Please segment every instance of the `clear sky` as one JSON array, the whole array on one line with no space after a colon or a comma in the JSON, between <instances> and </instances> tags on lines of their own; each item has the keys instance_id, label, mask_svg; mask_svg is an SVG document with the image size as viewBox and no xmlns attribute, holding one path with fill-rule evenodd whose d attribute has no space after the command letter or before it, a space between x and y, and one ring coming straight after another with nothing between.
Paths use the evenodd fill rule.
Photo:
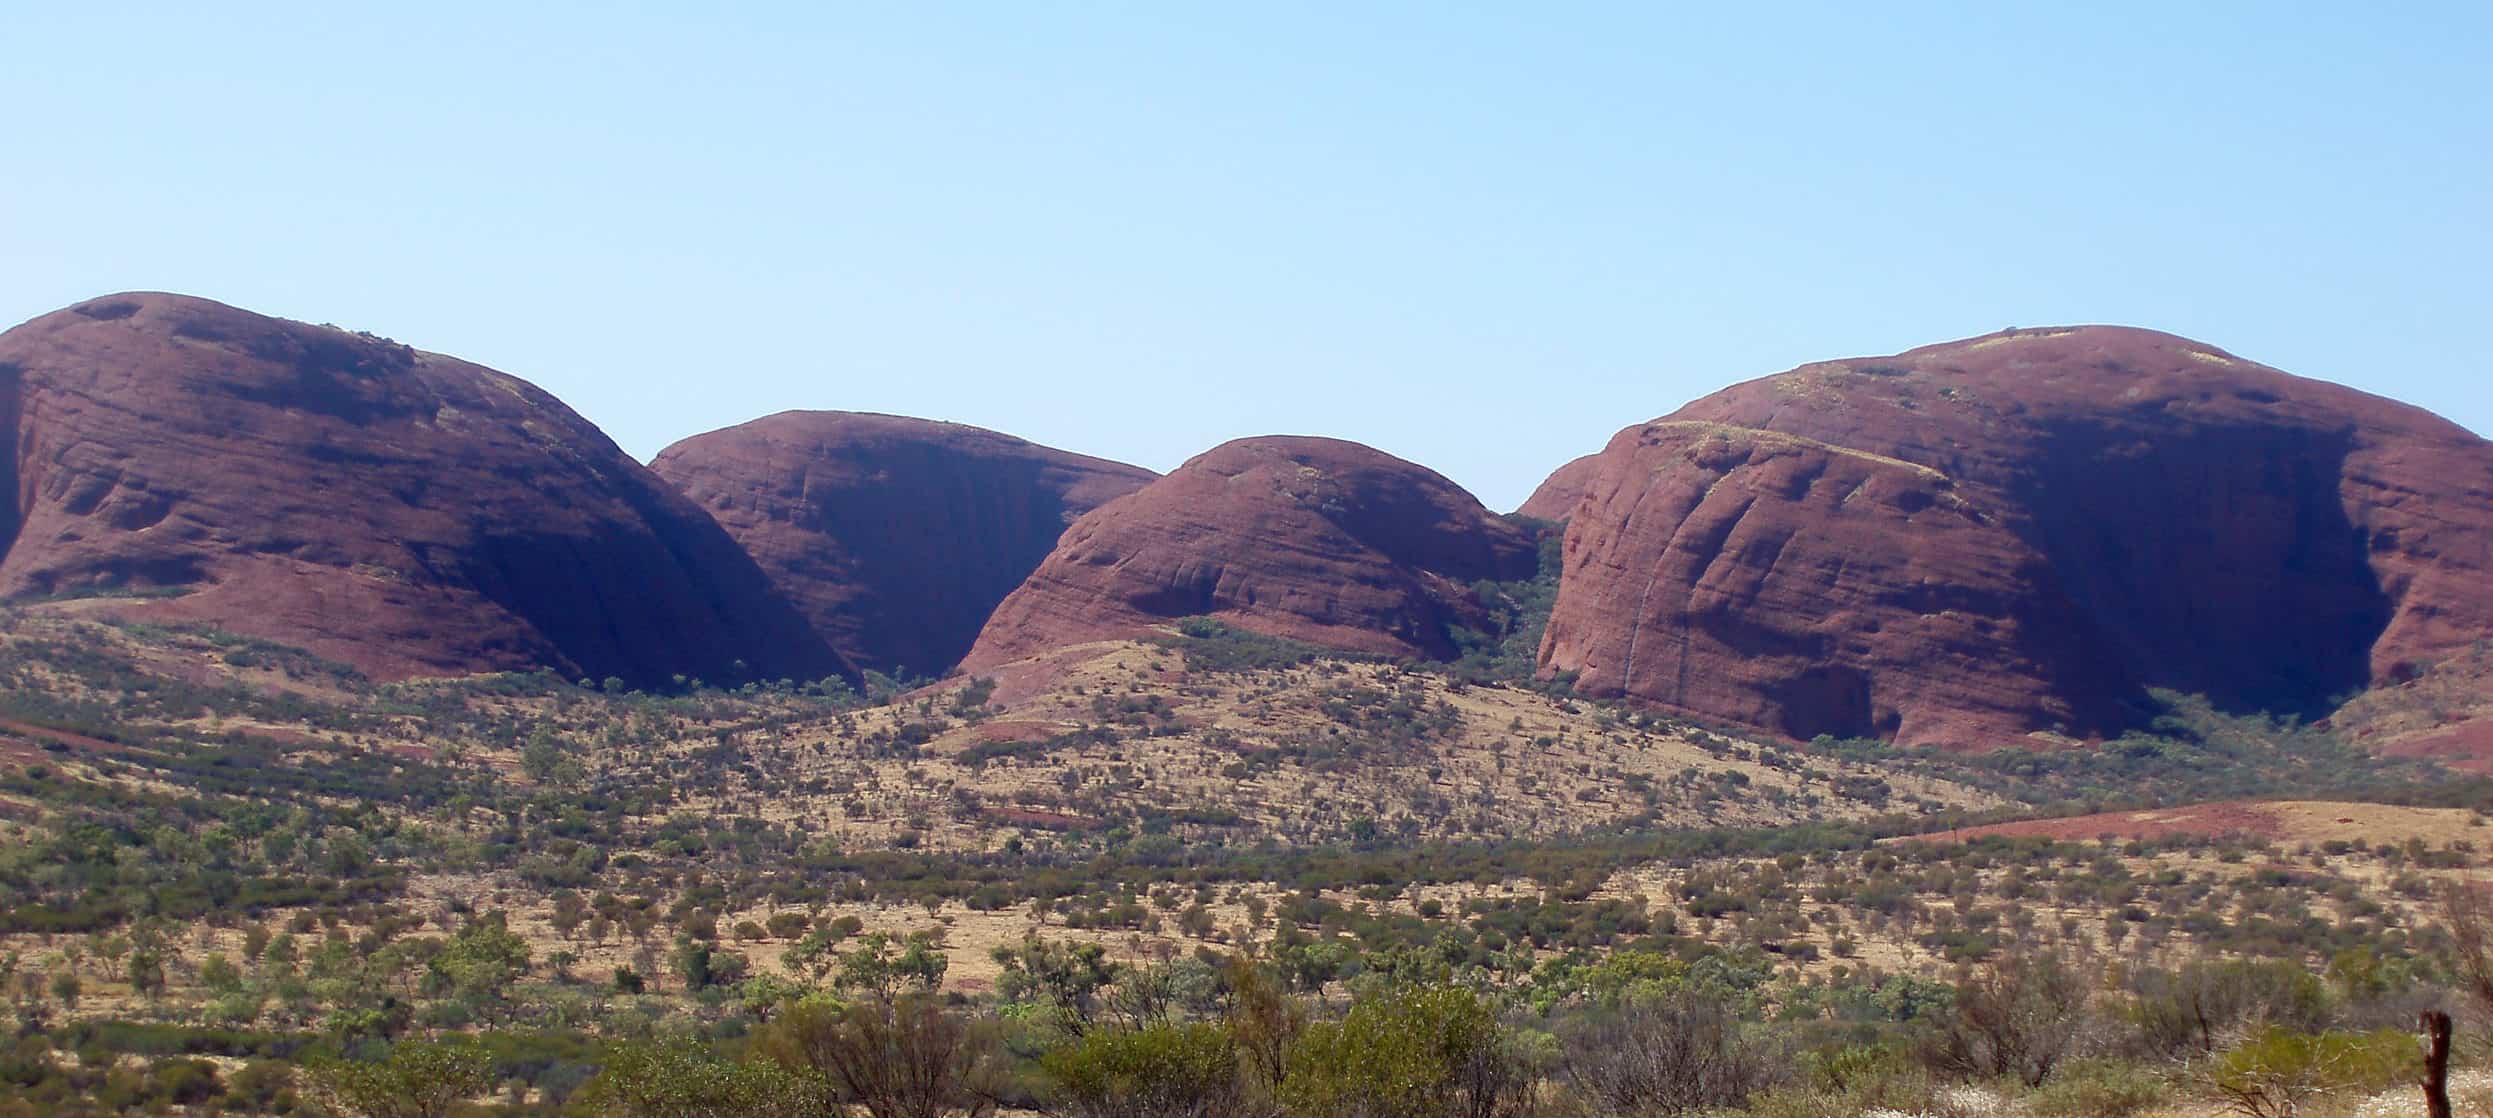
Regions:
<instances>
[{"instance_id":1,"label":"clear sky","mask_svg":"<svg viewBox=\"0 0 2493 1118\"><path fill-rule=\"evenodd\" d=\"M1559 463L1715 387L1820 358L1874 354L2015 325L2115 321L2176 331L2280 367L2408 400L2493 432L2486 336L2493 314L2493 4L1423 5L256 4L15 4L0 31L0 314L11 322L109 290L166 289L374 332L495 366L548 387L644 459L676 438L786 408L860 408L964 421L1164 470L1227 437L1278 432L1345 436L1429 464L1505 510Z\"/></svg>"}]
</instances>

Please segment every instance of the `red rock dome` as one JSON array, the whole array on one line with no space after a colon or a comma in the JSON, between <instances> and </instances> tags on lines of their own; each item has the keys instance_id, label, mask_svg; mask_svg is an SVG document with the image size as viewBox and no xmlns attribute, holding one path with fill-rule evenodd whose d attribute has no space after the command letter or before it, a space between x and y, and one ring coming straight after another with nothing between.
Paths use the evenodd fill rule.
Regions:
<instances>
[{"instance_id":1,"label":"red rock dome","mask_svg":"<svg viewBox=\"0 0 2493 1118\"><path fill-rule=\"evenodd\" d=\"M651 468L708 511L756 560L831 644L862 666L898 675L942 674L965 655L994 607L1046 559L1070 523L1099 505L1140 488L1157 476L1144 469L1061 451L972 426L851 412L795 411L688 438L660 453Z\"/></svg>"},{"instance_id":2,"label":"red rock dome","mask_svg":"<svg viewBox=\"0 0 2493 1118\"><path fill-rule=\"evenodd\" d=\"M1663 419L1622 430L1598 457L1566 533L1562 585L1543 644L1544 671L1577 671L1582 691L1632 697L1697 716L1806 739L1820 733L1965 747L1999 744L2036 730L2101 735L2137 723L2149 687L2204 694L2227 708L2315 714L2370 684L2398 679L2493 633L2493 444L2424 411L2328 383L2299 378L2186 339L2140 329L2083 327L2013 331L1879 358L1819 363L1716 392Z\"/></svg>"},{"instance_id":3,"label":"red rock dome","mask_svg":"<svg viewBox=\"0 0 2493 1118\"><path fill-rule=\"evenodd\" d=\"M306 648L384 678L545 667L569 674L663 686L679 675L715 681L854 675L713 521L554 398L515 377L375 337L265 317L197 298L132 293L85 302L0 333L0 598L20 601L145 592L150 596L95 601L134 618L201 623Z\"/></svg>"},{"instance_id":4,"label":"red rock dome","mask_svg":"<svg viewBox=\"0 0 2493 1118\"><path fill-rule=\"evenodd\" d=\"M1516 515L1543 521L1562 521L1568 518L1583 495L1598 466L1599 454L1589 454L1572 460L1548 476L1516 511Z\"/></svg>"},{"instance_id":5,"label":"red rock dome","mask_svg":"<svg viewBox=\"0 0 2493 1118\"><path fill-rule=\"evenodd\" d=\"M1478 580L1529 578L1536 565L1535 545L1523 531L1490 513L1461 488L1425 468L1357 444L1322 438L1268 437L1233 441L1200 455L1164 477L1079 519L1038 570L997 608L963 667L989 666L1066 644L1135 634L1172 619L1205 614L1244 628L1356 652L1398 656L1452 656L1451 628L1475 610L1469 586Z\"/></svg>"}]
</instances>

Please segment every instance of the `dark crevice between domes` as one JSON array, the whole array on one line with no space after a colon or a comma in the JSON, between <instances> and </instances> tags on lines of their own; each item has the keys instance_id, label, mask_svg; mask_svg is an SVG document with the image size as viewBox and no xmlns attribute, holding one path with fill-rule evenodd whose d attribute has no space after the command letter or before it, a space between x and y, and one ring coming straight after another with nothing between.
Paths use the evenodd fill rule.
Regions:
<instances>
[{"instance_id":1,"label":"dark crevice between domes","mask_svg":"<svg viewBox=\"0 0 2493 1118\"><path fill-rule=\"evenodd\" d=\"M992 610L1045 560L1072 518L1065 494L1045 481L1050 462L1037 458L968 460L940 445L922 445L885 450L881 468L907 484L830 491L799 506L799 526L843 545L846 580L874 589L845 603L863 665L895 676L940 675L966 656Z\"/></svg>"},{"instance_id":2,"label":"dark crevice between domes","mask_svg":"<svg viewBox=\"0 0 2493 1118\"><path fill-rule=\"evenodd\" d=\"M2043 555L2093 642L2110 651L2139 684L2202 695L2225 712L2317 715L2369 682L2371 648L2390 622L2394 607L2370 564L2362 534L2345 514L2339 487L2354 441L2351 431L2294 426L2229 426L2196 430L2186 440L2132 427L2083 423L2054 427L2016 494L2032 515L2018 532Z\"/></svg>"}]
</instances>

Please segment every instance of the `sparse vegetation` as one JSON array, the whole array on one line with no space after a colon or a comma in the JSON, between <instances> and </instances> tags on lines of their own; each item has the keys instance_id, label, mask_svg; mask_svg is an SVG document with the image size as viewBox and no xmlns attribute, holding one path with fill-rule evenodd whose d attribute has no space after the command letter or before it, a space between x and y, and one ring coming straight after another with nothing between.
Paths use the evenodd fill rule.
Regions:
<instances>
[{"instance_id":1,"label":"sparse vegetation","mask_svg":"<svg viewBox=\"0 0 2493 1118\"><path fill-rule=\"evenodd\" d=\"M2411 804L2408 834L1984 835L1970 826L2029 804L2107 808L2313 782L2347 755L2306 728L2193 715L2103 756L1903 756L1849 743L1778 747L1490 679L1319 656L1212 625L1114 652L1002 712L991 681L959 681L869 706L843 688L776 684L658 695L532 676L379 686L309 658L200 633L116 628L0 615L0 990L17 1027L0 1112L804 1114L835 1104L910 1116L1033 1107L1089 1115L1937 1113L1979 1094L2038 1116L2287 1105L2372 1090L2400 1074L2387 1027L2473 989L2482 920L2450 882L2475 865L2484 786L2348 760L2344 787Z\"/></svg>"}]
</instances>

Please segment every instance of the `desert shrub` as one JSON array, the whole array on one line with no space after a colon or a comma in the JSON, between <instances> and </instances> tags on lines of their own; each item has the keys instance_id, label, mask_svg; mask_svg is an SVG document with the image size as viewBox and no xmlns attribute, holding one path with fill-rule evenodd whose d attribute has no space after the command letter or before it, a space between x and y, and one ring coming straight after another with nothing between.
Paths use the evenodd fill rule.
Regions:
<instances>
[{"instance_id":1,"label":"desert shrub","mask_svg":"<svg viewBox=\"0 0 2493 1118\"><path fill-rule=\"evenodd\" d=\"M2136 996L2129 1013L2137 1041L2150 1057L2185 1057L2209 1054L2259 1025L2274 1025L2311 1032L2322 1024L2327 1010L2325 988L2321 980L2296 963L2280 960L2195 960L2174 971L2146 970L2133 983Z\"/></svg>"},{"instance_id":2,"label":"desert shrub","mask_svg":"<svg viewBox=\"0 0 2493 1118\"><path fill-rule=\"evenodd\" d=\"M2482 1008L2493 1009L2493 898L2482 885L2454 880L2446 885L2439 900L2438 915L2450 939L2459 984Z\"/></svg>"},{"instance_id":3,"label":"desert shrub","mask_svg":"<svg viewBox=\"0 0 2493 1118\"><path fill-rule=\"evenodd\" d=\"M1115 731L1105 727L1090 727L1035 740L984 741L973 744L959 753L956 758L959 763L976 769L991 761L1008 758L1033 761L1045 759L1053 754L1088 746L1112 745L1118 740Z\"/></svg>"},{"instance_id":4,"label":"desert shrub","mask_svg":"<svg viewBox=\"0 0 2493 1118\"><path fill-rule=\"evenodd\" d=\"M833 986L843 991L864 993L888 1003L907 991L930 992L938 988L950 962L929 933L915 932L899 938L878 931L860 938L858 947L837 956L836 971L832 976Z\"/></svg>"},{"instance_id":5,"label":"desert shrub","mask_svg":"<svg viewBox=\"0 0 2493 1118\"><path fill-rule=\"evenodd\" d=\"M2087 1028L2093 985L2089 974L2057 953L2011 956L1990 967L1968 973L1959 981L1953 1015L1933 1039L1928 1055L1935 1067L1955 1074L2016 1079L2030 1087L2042 1084L2060 1063L2076 1055Z\"/></svg>"},{"instance_id":6,"label":"desert shrub","mask_svg":"<svg viewBox=\"0 0 2493 1118\"><path fill-rule=\"evenodd\" d=\"M2314 1096L2334 1091L2376 1089L2415 1076L2420 1070L2420 1053L2413 1037L2399 1031L2299 1033L2270 1025L2216 1059L2208 1072L2209 1083L2233 1112L2252 1118L2292 1118Z\"/></svg>"},{"instance_id":7,"label":"desert shrub","mask_svg":"<svg viewBox=\"0 0 2493 1118\"><path fill-rule=\"evenodd\" d=\"M1666 996L1635 1000L1615 1009L1594 1011L1578 1021L1564 1034L1562 1061L1565 1078L1576 1094L1602 1114L1623 1116L1676 1115L1711 1107L1737 1107L1777 1077L1779 1064L1765 1044L1753 1035L1727 1000L1685 987Z\"/></svg>"},{"instance_id":8,"label":"desert shrub","mask_svg":"<svg viewBox=\"0 0 2493 1118\"><path fill-rule=\"evenodd\" d=\"M2129 1118L2161 1103L2170 1094L2165 1084L2146 1070L2132 1064L2106 1060L2086 1060L2067 1065L2026 1099L2026 1113L2033 1118Z\"/></svg>"},{"instance_id":9,"label":"desert shrub","mask_svg":"<svg viewBox=\"0 0 2493 1118\"><path fill-rule=\"evenodd\" d=\"M1769 1088L1750 1098L1749 1113L1760 1118L1850 1118L1870 1112L1926 1113L1938 1099L1938 1086L1927 1069L1904 1052L1893 1048L1863 1045L1810 1055L1799 1063L1804 1082Z\"/></svg>"},{"instance_id":10,"label":"desert shrub","mask_svg":"<svg viewBox=\"0 0 2493 1118\"><path fill-rule=\"evenodd\" d=\"M223 1095L227 1090L220 1078L217 1065L210 1061L184 1058L159 1061L150 1069L149 1084L152 1093L165 1100L184 1107L196 1106Z\"/></svg>"},{"instance_id":11,"label":"desert shrub","mask_svg":"<svg viewBox=\"0 0 2493 1118\"><path fill-rule=\"evenodd\" d=\"M915 993L892 999L874 997L843 1007L818 999L792 1004L754 1038L755 1051L783 1067L825 1079L873 1118L937 1118L956 1114L976 1118L992 1113L1000 1101L1004 1076L995 1032L945 1008L931 993Z\"/></svg>"},{"instance_id":12,"label":"desert shrub","mask_svg":"<svg viewBox=\"0 0 2493 1118\"><path fill-rule=\"evenodd\" d=\"M1225 1025L1241 1065L1256 1090L1267 1096L1276 1093L1287 1075L1290 1056L1307 1024L1307 1007L1287 994L1280 980L1266 969L1243 958L1235 958L1228 968L1229 1003Z\"/></svg>"},{"instance_id":13,"label":"desert shrub","mask_svg":"<svg viewBox=\"0 0 2493 1118\"><path fill-rule=\"evenodd\" d=\"M1309 1025L1293 1048L1279 1094L1286 1111L1297 1118L1491 1118L1529 1112L1534 1079L1516 1057L1491 1008L1470 991L1452 985L1395 989L1359 1001L1342 1020Z\"/></svg>"},{"instance_id":14,"label":"desert shrub","mask_svg":"<svg viewBox=\"0 0 2493 1118\"><path fill-rule=\"evenodd\" d=\"M617 1118L792 1118L825 1112L831 1106L825 1083L768 1061L737 1063L721 1060L695 1042L680 1041L625 1044L610 1052L600 1073L582 1087L574 1108L584 1114Z\"/></svg>"},{"instance_id":15,"label":"desert shrub","mask_svg":"<svg viewBox=\"0 0 2493 1118\"><path fill-rule=\"evenodd\" d=\"M1045 941L1032 935L1016 946L997 946L990 954L1002 969L996 989L1007 1000L1037 1002L1053 1008L1056 1024L1077 1036L1085 1032L1096 1018L1100 993L1119 978L1119 966L1108 959L1105 948L1097 944Z\"/></svg>"},{"instance_id":16,"label":"desert shrub","mask_svg":"<svg viewBox=\"0 0 2493 1118\"><path fill-rule=\"evenodd\" d=\"M1318 659L1358 659L1302 642L1243 630L1208 617L1191 617L1177 621L1178 638L1156 638L1156 642L1181 651L1189 670L1200 672L1246 672L1291 667Z\"/></svg>"},{"instance_id":17,"label":"desert shrub","mask_svg":"<svg viewBox=\"0 0 2493 1118\"><path fill-rule=\"evenodd\" d=\"M293 1109L294 1068L289 1064L274 1060L253 1060L234 1072L230 1079L227 1093L229 1105L248 1113L276 1113Z\"/></svg>"},{"instance_id":18,"label":"desert shrub","mask_svg":"<svg viewBox=\"0 0 2493 1118\"><path fill-rule=\"evenodd\" d=\"M1063 1112L1073 1118L1218 1118L1239 1113L1241 1105L1238 1058L1227 1034L1217 1026L1201 1022L1182 1025L1157 1025L1136 1029L1095 1029L1043 1058L1043 1072Z\"/></svg>"},{"instance_id":19,"label":"desert shrub","mask_svg":"<svg viewBox=\"0 0 2493 1118\"><path fill-rule=\"evenodd\" d=\"M309 1094L330 1112L350 1118L443 1118L458 1104L485 1092L494 1083L492 1054L471 1037L437 1042L412 1041L398 1044L383 1061L356 1063L314 1063Z\"/></svg>"}]
</instances>

